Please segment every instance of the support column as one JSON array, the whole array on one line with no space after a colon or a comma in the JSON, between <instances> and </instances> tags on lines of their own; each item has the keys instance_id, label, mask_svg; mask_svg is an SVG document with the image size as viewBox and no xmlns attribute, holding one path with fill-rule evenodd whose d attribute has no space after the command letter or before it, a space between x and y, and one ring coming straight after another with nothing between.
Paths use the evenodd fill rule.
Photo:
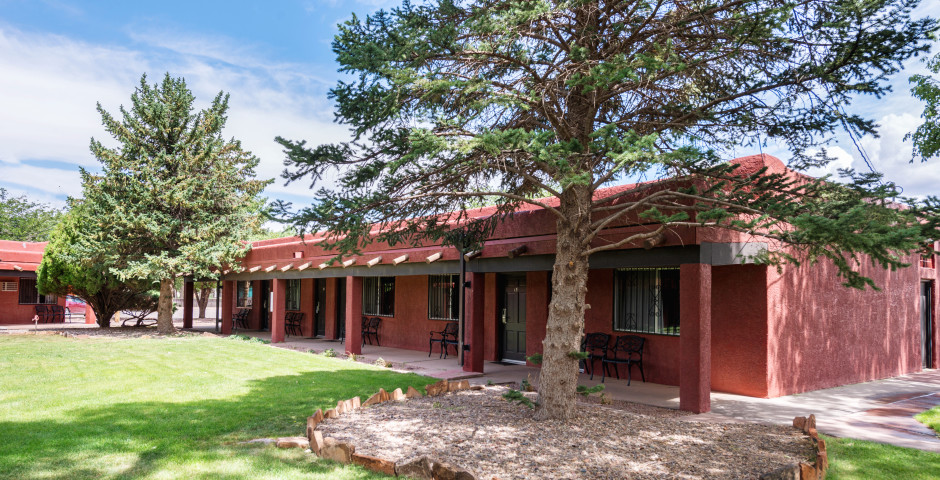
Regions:
<instances>
[{"instance_id":1,"label":"support column","mask_svg":"<svg viewBox=\"0 0 940 480\"><path fill-rule=\"evenodd\" d=\"M285 320L286 284L286 280L282 279L273 279L271 282L272 304L269 309L270 314L271 336L272 343L277 343L284 342L285 338Z\"/></svg>"},{"instance_id":2,"label":"support column","mask_svg":"<svg viewBox=\"0 0 940 480\"><path fill-rule=\"evenodd\" d=\"M194 282L184 280L183 297L183 329L191 329L193 325L194 289Z\"/></svg>"},{"instance_id":3,"label":"support column","mask_svg":"<svg viewBox=\"0 0 940 480\"><path fill-rule=\"evenodd\" d=\"M324 303L325 313L325 338L334 340L338 338L337 317L337 309L343 309L346 305L337 305L337 286L339 281L345 281L345 279L329 278L324 280L326 283L326 298Z\"/></svg>"},{"instance_id":4,"label":"support column","mask_svg":"<svg viewBox=\"0 0 940 480\"><path fill-rule=\"evenodd\" d=\"M232 334L232 324L234 301L235 285L235 281L222 281L221 306L221 333L227 335Z\"/></svg>"},{"instance_id":5,"label":"support column","mask_svg":"<svg viewBox=\"0 0 940 480\"><path fill-rule=\"evenodd\" d=\"M346 283L346 318L345 347L347 353L361 354L362 340L361 329L362 307L363 279L362 277L347 276L345 279Z\"/></svg>"},{"instance_id":6,"label":"support column","mask_svg":"<svg viewBox=\"0 0 940 480\"><path fill-rule=\"evenodd\" d=\"M471 273L469 275L471 287L467 301L468 312L467 317L468 322L465 329L470 349L465 356L463 370L470 372L484 373L484 337L485 273Z\"/></svg>"},{"instance_id":7,"label":"support column","mask_svg":"<svg viewBox=\"0 0 940 480\"><path fill-rule=\"evenodd\" d=\"M710 411L711 333L711 264L682 264L680 268L680 410L701 413Z\"/></svg>"}]
</instances>

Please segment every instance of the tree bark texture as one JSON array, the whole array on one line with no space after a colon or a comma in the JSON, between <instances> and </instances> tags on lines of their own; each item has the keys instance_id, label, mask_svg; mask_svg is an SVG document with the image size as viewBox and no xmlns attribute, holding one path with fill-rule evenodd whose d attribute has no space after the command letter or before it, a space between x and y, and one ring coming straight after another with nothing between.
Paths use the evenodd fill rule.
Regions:
<instances>
[{"instance_id":1,"label":"tree bark texture","mask_svg":"<svg viewBox=\"0 0 940 480\"><path fill-rule=\"evenodd\" d=\"M160 292L157 313L158 313L157 324L158 332L162 334L174 333L176 330L173 324L173 278L168 278L160 280Z\"/></svg>"},{"instance_id":2,"label":"tree bark texture","mask_svg":"<svg viewBox=\"0 0 940 480\"><path fill-rule=\"evenodd\" d=\"M198 308L198 318L202 319L206 317L206 310L209 302L210 294L215 287L204 287L196 291L196 301Z\"/></svg>"},{"instance_id":3,"label":"tree bark texture","mask_svg":"<svg viewBox=\"0 0 940 480\"><path fill-rule=\"evenodd\" d=\"M567 420L573 418L576 412L576 393L580 362L571 353L580 351L581 338L583 334L588 271L589 267L588 256L583 253L585 249L582 243L590 231L590 213L591 189L586 186L573 186L562 193L559 209L565 215L557 221L557 247L552 278L552 298L550 303L545 337L543 341L543 357L539 383L537 419Z\"/></svg>"}]
</instances>

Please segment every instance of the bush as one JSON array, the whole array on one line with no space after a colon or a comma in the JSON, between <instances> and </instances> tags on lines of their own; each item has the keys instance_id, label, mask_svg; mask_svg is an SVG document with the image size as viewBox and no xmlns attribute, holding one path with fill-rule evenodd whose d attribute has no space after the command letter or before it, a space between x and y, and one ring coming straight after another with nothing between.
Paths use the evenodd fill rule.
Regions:
<instances>
[{"instance_id":1,"label":"bush","mask_svg":"<svg viewBox=\"0 0 940 480\"><path fill-rule=\"evenodd\" d=\"M334 349L332 348L328 348L322 352L322 355L326 357L330 357L331 358L336 357L336 353Z\"/></svg>"}]
</instances>

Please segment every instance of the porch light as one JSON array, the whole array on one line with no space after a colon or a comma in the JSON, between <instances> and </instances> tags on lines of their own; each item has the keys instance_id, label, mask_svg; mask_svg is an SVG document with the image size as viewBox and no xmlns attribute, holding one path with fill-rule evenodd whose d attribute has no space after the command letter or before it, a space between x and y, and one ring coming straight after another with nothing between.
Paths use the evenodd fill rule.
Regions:
<instances>
[{"instance_id":1,"label":"porch light","mask_svg":"<svg viewBox=\"0 0 940 480\"><path fill-rule=\"evenodd\" d=\"M527 245L521 245L509 251L507 255L510 259L520 256L524 254L528 251Z\"/></svg>"},{"instance_id":2,"label":"porch light","mask_svg":"<svg viewBox=\"0 0 940 480\"><path fill-rule=\"evenodd\" d=\"M427 257L426 260L427 263L431 263L438 260L442 257L442 252L437 252Z\"/></svg>"},{"instance_id":3,"label":"porch light","mask_svg":"<svg viewBox=\"0 0 940 480\"><path fill-rule=\"evenodd\" d=\"M397 265L404 262L408 260L409 256L410 255L405 254L400 256L396 258L392 261L394 265Z\"/></svg>"},{"instance_id":4,"label":"porch light","mask_svg":"<svg viewBox=\"0 0 940 480\"><path fill-rule=\"evenodd\" d=\"M356 258L352 258L348 260L342 262L343 268L346 268L355 264L357 259Z\"/></svg>"},{"instance_id":5,"label":"porch light","mask_svg":"<svg viewBox=\"0 0 940 480\"><path fill-rule=\"evenodd\" d=\"M313 262L307 262L303 264L298 266L297 269L300 271L302 271L310 267L312 263Z\"/></svg>"},{"instance_id":6,"label":"porch light","mask_svg":"<svg viewBox=\"0 0 940 480\"><path fill-rule=\"evenodd\" d=\"M255 266L248 269L249 273L253 273L258 271L262 267L258 266Z\"/></svg>"},{"instance_id":7,"label":"porch light","mask_svg":"<svg viewBox=\"0 0 940 480\"><path fill-rule=\"evenodd\" d=\"M367 266L370 268L378 264L382 261L382 256L378 256L378 257L372 259L368 261L367 262Z\"/></svg>"}]
</instances>

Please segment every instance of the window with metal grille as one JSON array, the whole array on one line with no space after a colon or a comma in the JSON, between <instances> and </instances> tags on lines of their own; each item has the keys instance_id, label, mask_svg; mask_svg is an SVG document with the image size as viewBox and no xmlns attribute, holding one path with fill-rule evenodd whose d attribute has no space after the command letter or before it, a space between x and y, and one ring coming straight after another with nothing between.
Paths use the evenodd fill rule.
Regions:
<instances>
[{"instance_id":1,"label":"window with metal grille","mask_svg":"<svg viewBox=\"0 0 940 480\"><path fill-rule=\"evenodd\" d=\"M428 319L445 320L458 320L459 296L458 284L459 280L459 275L429 275L429 282L428 311Z\"/></svg>"},{"instance_id":2,"label":"window with metal grille","mask_svg":"<svg viewBox=\"0 0 940 480\"><path fill-rule=\"evenodd\" d=\"M36 279L28 279L22 278L19 282L19 304L55 304L58 298L54 295L43 295L39 293L36 283Z\"/></svg>"},{"instance_id":3,"label":"window with metal grille","mask_svg":"<svg viewBox=\"0 0 940 480\"><path fill-rule=\"evenodd\" d=\"M679 270L675 268L632 268L616 270L614 274L614 284L613 329L617 331L625 331L671 335L679 335Z\"/></svg>"},{"instance_id":4,"label":"window with metal grille","mask_svg":"<svg viewBox=\"0 0 940 480\"><path fill-rule=\"evenodd\" d=\"M236 307L243 308L252 308L252 301L253 293L252 282L248 281L236 281L237 299Z\"/></svg>"},{"instance_id":5,"label":"window with metal grille","mask_svg":"<svg viewBox=\"0 0 940 480\"><path fill-rule=\"evenodd\" d=\"M7 292L14 292L18 290L17 286L17 282L7 281L3 281L5 282L0 282L0 291Z\"/></svg>"},{"instance_id":6,"label":"window with metal grille","mask_svg":"<svg viewBox=\"0 0 940 480\"><path fill-rule=\"evenodd\" d=\"M295 311L300 310L300 303L301 283L301 279L289 279L286 281L285 310L290 311Z\"/></svg>"},{"instance_id":7,"label":"window with metal grille","mask_svg":"<svg viewBox=\"0 0 940 480\"><path fill-rule=\"evenodd\" d=\"M362 315L390 316L394 316L395 284L395 277L365 277L363 280Z\"/></svg>"}]
</instances>

